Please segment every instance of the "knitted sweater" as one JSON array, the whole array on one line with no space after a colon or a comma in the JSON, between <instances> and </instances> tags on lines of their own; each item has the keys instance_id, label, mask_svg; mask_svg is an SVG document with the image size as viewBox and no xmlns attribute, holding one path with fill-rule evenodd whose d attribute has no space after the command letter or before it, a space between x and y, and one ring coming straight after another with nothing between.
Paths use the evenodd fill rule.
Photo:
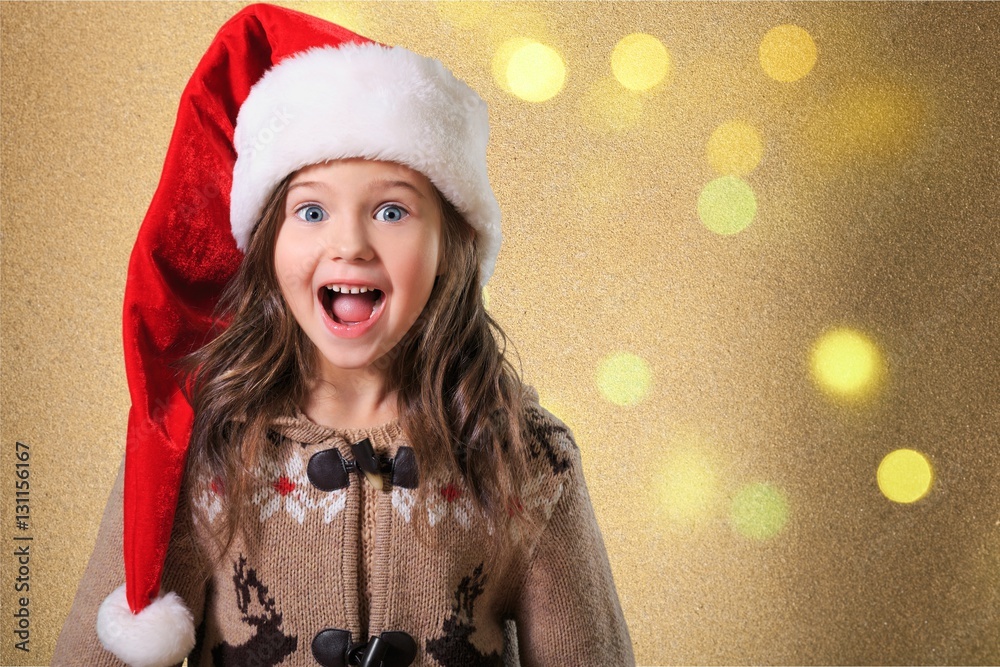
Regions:
<instances>
[{"instance_id":1,"label":"knitted sweater","mask_svg":"<svg viewBox=\"0 0 1000 667\"><path fill-rule=\"evenodd\" d=\"M188 659L190 667L346 664L344 650L387 632L406 632L418 647L413 665L428 667L634 665L632 648L603 543L583 477L580 454L568 427L539 405L534 391L528 408L533 478L519 497L525 511L539 512L545 528L524 546L488 562L483 555L495 553L491 529L474 510L463 482L456 479L410 479L391 470L391 461L406 460L408 445L397 420L373 428L344 430L320 426L301 413L274 421L259 469L245 536L238 535L219 568L209 572L200 544L207 544L207 527L219 517L221 485L195 473L185 476L162 577L162 591L177 591L194 615L198 642ZM125 580L122 558L122 466L105 510L96 545L59 638L52 665L122 665L98 641L95 630L96 611L104 598ZM350 446L367 438L385 467L381 491L351 469L357 450ZM418 507L412 482L432 485L427 502ZM343 488L335 488L322 461L338 463ZM424 513L432 526L422 541L418 540L414 524Z\"/></svg>"}]
</instances>

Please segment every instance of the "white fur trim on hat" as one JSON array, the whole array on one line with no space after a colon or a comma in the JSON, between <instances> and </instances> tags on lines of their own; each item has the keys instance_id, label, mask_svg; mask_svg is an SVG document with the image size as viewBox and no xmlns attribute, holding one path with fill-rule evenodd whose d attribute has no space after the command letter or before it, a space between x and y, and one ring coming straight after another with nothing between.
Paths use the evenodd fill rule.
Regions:
<instances>
[{"instance_id":1,"label":"white fur trim on hat","mask_svg":"<svg viewBox=\"0 0 1000 667\"><path fill-rule=\"evenodd\" d=\"M479 95L437 61L402 48L370 43L350 43L335 47L315 47L286 58L267 72L252 88L237 117L234 140L237 153L231 199L231 225L238 247L245 252L267 197L282 179L302 167L335 159L357 157L398 162L424 174L479 233L481 284L485 285L493 271L501 242L500 209L488 179L486 157L489 130L487 105Z\"/></svg>"},{"instance_id":2,"label":"white fur trim on hat","mask_svg":"<svg viewBox=\"0 0 1000 667\"><path fill-rule=\"evenodd\" d=\"M132 613L127 600L124 583L110 594L101 605L98 611L96 628L99 639L106 649L132 667L167 667L183 662L195 646L195 631L192 615L181 598L174 591L159 596L137 614Z\"/></svg>"}]
</instances>

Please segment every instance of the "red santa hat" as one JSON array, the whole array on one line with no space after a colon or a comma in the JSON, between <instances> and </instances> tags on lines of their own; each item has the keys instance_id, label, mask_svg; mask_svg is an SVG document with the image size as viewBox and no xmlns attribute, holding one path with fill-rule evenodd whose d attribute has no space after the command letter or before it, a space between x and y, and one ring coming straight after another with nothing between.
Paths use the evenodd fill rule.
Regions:
<instances>
[{"instance_id":1,"label":"red santa hat","mask_svg":"<svg viewBox=\"0 0 1000 667\"><path fill-rule=\"evenodd\" d=\"M284 177L304 166L337 158L358 157L399 162L423 173L478 231L480 254L480 284L485 285L492 273L501 241L499 208L487 177L488 112L484 101L439 62L399 47L387 47L305 13L256 3L242 9L221 27L183 92L161 179L140 229L129 263L124 303L123 332L127 378L132 402L127 430L123 508L125 583L108 596L98 612L97 633L104 646L132 667L168 666L181 662L195 646L193 616L176 593L161 590L160 582L184 470L194 413L178 387L171 364L206 341L219 294L236 271L267 196Z\"/></svg>"}]
</instances>

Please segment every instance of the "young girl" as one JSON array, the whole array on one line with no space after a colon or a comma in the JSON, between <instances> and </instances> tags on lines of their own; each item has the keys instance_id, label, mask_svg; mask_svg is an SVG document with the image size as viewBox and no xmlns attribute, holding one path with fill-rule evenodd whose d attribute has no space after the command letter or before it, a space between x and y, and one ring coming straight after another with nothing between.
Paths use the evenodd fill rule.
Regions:
<instances>
[{"instance_id":1,"label":"young girl","mask_svg":"<svg viewBox=\"0 0 1000 667\"><path fill-rule=\"evenodd\" d=\"M223 26L185 91L163 178L132 255L126 298L126 352L133 403L125 459L101 526L98 542L57 645L53 665L233 665L630 665L635 659L584 480L580 454L567 427L543 408L504 355L506 338L483 307L481 289L492 273L500 243L499 212L486 172L487 111L479 96L434 60L377 44L307 15L267 5L250 5Z\"/></svg>"}]
</instances>

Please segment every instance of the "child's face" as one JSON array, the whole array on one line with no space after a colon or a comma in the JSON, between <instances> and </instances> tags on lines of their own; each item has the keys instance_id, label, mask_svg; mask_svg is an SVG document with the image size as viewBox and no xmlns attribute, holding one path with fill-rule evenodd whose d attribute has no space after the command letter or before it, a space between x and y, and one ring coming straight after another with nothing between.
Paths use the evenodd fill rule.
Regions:
<instances>
[{"instance_id":1,"label":"child's face","mask_svg":"<svg viewBox=\"0 0 1000 667\"><path fill-rule=\"evenodd\" d=\"M296 320L318 349L324 377L335 380L344 369L366 369L393 348L416 321L428 300L436 277L443 269L442 218L440 204L429 180L421 173L400 164L362 159L343 159L303 168L292 177L275 249L275 267L280 289ZM340 295L327 287L346 283L377 288L378 292Z\"/></svg>"}]
</instances>

